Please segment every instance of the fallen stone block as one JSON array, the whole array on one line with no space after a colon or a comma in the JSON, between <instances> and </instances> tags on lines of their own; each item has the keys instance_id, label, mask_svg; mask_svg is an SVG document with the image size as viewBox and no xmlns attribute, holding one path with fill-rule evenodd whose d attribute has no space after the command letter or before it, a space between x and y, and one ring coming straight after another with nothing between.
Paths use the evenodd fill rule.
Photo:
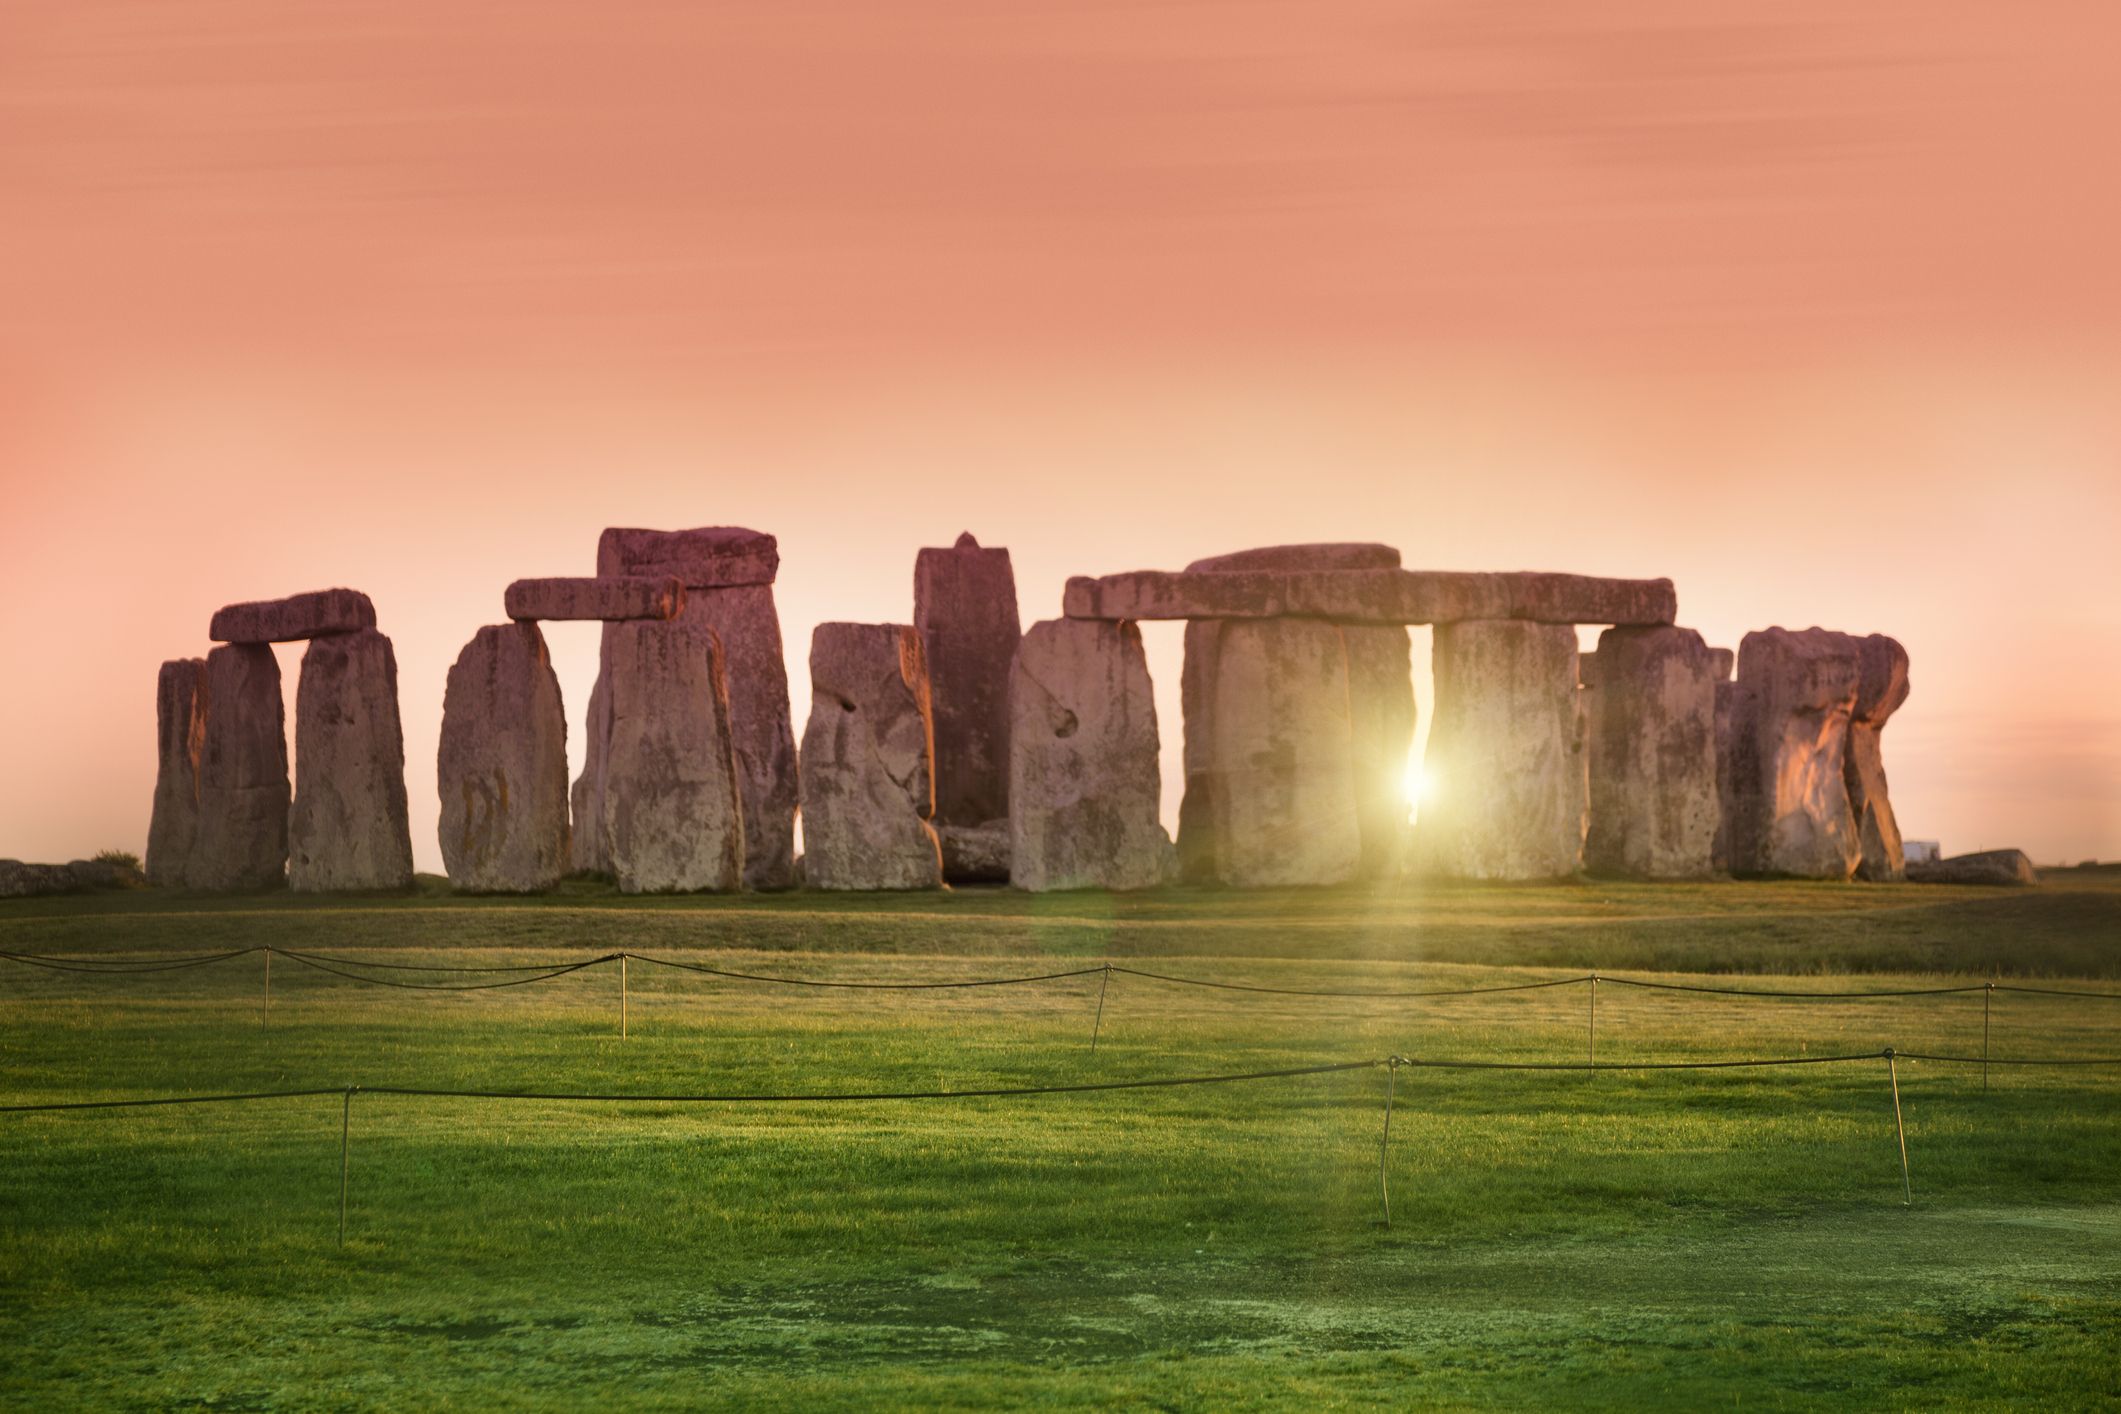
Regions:
<instances>
[{"instance_id":1,"label":"fallen stone block","mask_svg":"<svg viewBox=\"0 0 2121 1414\"><path fill-rule=\"evenodd\" d=\"M1092 888L1123 890L1156 886L1175 877L1176 853L1158 818L1160 799L1159 737L1151 685L1139 631L1135 626L1064 619L1038 622L1024 635L1010 673L1011 767L1010 882L1027 891Z\"/></svg>"},{"instance_id":2,"label":"fallen stone block","mask_svg":"<svg viewBox=\"0 0 2121 1414\"><path fill-rule=\"evenodd\" d=\"M935 888L943 884L940 845L930 821L934 810L933 737L929 683L921 634L912 625L824 623L814 630L809 661L814 698L802 745L800 795L805 845L805 880L809 887L831 890L889 890Z\"/></svg>"},{"instance_id":3,"label":"fallen stone block","mask_svg":"<svg viewBox=\"0 0 2121 1414\"><path fill-rule=\"evenodd\" d=\"M262 644L297 641L326 635L374 628L378 619L368 595L352 589L336 588L303 593L280 599L237 604L220 609L212 616L209 637L216 642L239 644Z\"/></svg>"},{"instance_id":4,"label":"fallen stone block","mask_svg":"<svg viewBox=\"0 0 2121 1414\"><path fill-rule=\"evenodd\" d=\"M1547 573L1471 573L1382 569L1312 571L1137 572L1068 581L1063 599L1067 617L1106 620L1317 618L1347 624L1408 625L1491 619L1518 619L1557 624L1665 625L1676 616L1676 596L1670 580L1622 580Z\"/></svg>"},{"instance_id":5,"label":"fallen stone block","mask_svg":"<svg viewBox=\"0 0 2121 1414\"><path fill-rule=\"evenodd\" d=\"M522 579L509 584L504 596L505 612L513 622L666 620L679 616L685 603L685 586L675 577L652 578L616 577Z\"/></svg>"},{"instance_id":6,"label":"fallen stone block","mask_svg":"<svg viewBox=\"0 0 2121 1414\"><path fill-rule=\"evenodd\" d=\"M2040 884L2040 876L2027 855L2015 848L1970 853L1927 862L1908 861L1905 866L1906 879L1918 883L2027 886Z\"/></svg>"},{"instance_id":7,"label":"fallen stone block","mask_svg":"<svg viewBox=\"0 0 2121 1414\"><path fill-rule=\"evenodd\" d=\"M939 825L935 827L940 846L944 879L949 884L1006 883L1010 881L1012 853L1009 821L1002 819L973 826Z\"/></svg>"},{"instance_id":8,"label":"fallen stone block","mask_svg":"<svg viewBox=\"0 0 2121 1414\"><path fill-rule=\"evenodd\" d=\"M535 624L513 623L482 628L462 651L448 673L438 755L439 841L446 871L458 890L486 893L528 893L548 888L568 872L570 831L564 706L544 638Z\"/></svg>"}]
</instances>

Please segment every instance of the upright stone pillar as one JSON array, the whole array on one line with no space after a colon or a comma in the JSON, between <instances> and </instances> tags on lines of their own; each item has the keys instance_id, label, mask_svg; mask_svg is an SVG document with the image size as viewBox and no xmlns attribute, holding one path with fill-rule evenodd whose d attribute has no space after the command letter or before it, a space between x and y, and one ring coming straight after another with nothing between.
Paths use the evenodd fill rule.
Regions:
<instances>
[{"instance_id":1,"label":"upright stone pillar","mask_svg":"<svg viewBox=\"0 0 2121 1414\"><path fill-rule=\"evenodd\" d=\"M746 887L764 890L787 888L794 883L793 840L797 793L797 770L782 642L772 588L778 568L777 542L771 535L733 526L670 531L607 528L599 542L597 569L599 577L676 577L686 588L684 606L674 622L718 643L725 669L729 711L743 799ZM611 729L608 652L600 651L600 678L588 707L585 771L576 785L575 867L601 871L611 868L611 842L601 832L582 828L608 818L604 777L605 743ZM607 648L618 628L604 630Z\"/></svg>"},{"instance_id":2,"label":"upright stone pillar","mask_svg":"<svg viewBox=\"0 0 2121 1414\"><path fill-rule=\"evenodd\" d=\"M1160 822L1159 736L1150 679L1139 631L1135 624L1064 619L1037 623L1023 638L1012 669L1009 686L1011 771L1011 883L1029 891L1083 888L1138 889L1168 882L1176 873L1175 849Z\"/></svg>"},{"instance_id":3,"label":"upright stone pillar","mask_svg":"<svg viewBox=\"0 0 2121 1414\"><path fill-rule=\"evenodd\" d=\"M202 764L208 712L206 660L184 659L164 662L159 670L157 692L158 769L144 870L150 883L167 887L183 887L199 826Z\"/></svg>"},{"instance_id":4,"label":"upright stone pillar","mask_svg":"<svg viewBox=\"0 0 2121 1414\"><path fill-rule=\"evenodd\" d=\"M1343 773L1345 781L1282 779L1269 790L1303 795L1325 846L1275 872L1282 882L1323 883L1392 873L1403 857L1408 809L1404 783L1415 723L1409 635L1403 626L1339 626L1340 684L1322 689L1322 701L1290 704L1290 729L1308 740L1303 771ZM1277 723L1259 716L1256 704L1224 699L1220 663L1225 637L1246 621L1248 650L1291 662L1326 651L1318 621L1297 619L1188 621L1181 689L1186 779L1177 841L1182 876L1190 881L1259 882L1248 865L1227 869L1217 823L1228 809L1219 763L1236 762L1254 784L1295 769L1295 752L1270 742ZM1187 572L1222 573L1394 569L1401 563L1398 550L1377 544L1321 544L1268 547L1195 561ZM1316 714L1335 702L1346 719L1347 750L1319 755ZM1321 808L1337 814L1343 800L1352 811L1358 857L1351 873L1341 859L1346 825L1316 816ZM1218 722L1226 709L1253 734L1251 747L1233 750L1217 742ZM1236 802L1239 818L1254 818L1269 802Z\"/></svg>"},{"instance_id":5,"label":"upright stone pillar","mask_svg":"<svg viewBox=\"0 0 2121 1414\"><path fill-rule=\"evenodd\" d=\"M1859 877L1872 882L1898 881L1906 877L1901 835L1889 797L1880 739L1884 724L1909 695L1909 660L1905 649L1895 640L1875 633L1860 641L1859 652L1861 674L1857 701L1852 713L1844 775L1860 847Z\"/></svg>"},{"instance_id":6,"label":"upright stone pillar","mask_svg":"<svg viewBox=\"0 0 2121 1414\"><path fill-rule=\"evenodd\" d=\"M185 875L192 888L225 891L267 889L285 884L290 793L280 672L271 648L261 643L233 643L213 648L206 660L208 710L201 757L199 827Z\"/></svg>"},{"instance_id":7,"label":"upright stone pillar","mask_svg":"<svg viewBox=\"0 0 2121 1414\"><path fill-rule=\"evenodd\" d=\"M1714 872L1714 841L1719 819L1715 711L1715 659L1696 631L1678 628L1611 628L1604 631L1586 672L1590 806L1585 862L1591 872L1649 879L1698 879Z\"/></svg>"},{"instance_id":8,"label":"upright stone pillar","mask_svg":"<svg viewBox=\"0 0 2121 1414\"><path fill-rule=\"evenodd\" d=\"M677 622L635 621L608 624L606 631L610 723L603 766L603 827L613 875L626 893L738 889L744 881L745 842L740 776L721 646L711 629Z\"/></svg>"},{"instance_id":9,"label":"upright stone pillar","mask_svg":"<svg viewBox=\"0 0 2121 1414\"><path fill-rule=\"evenodd\" d=\"M1714 717L1717 759L1718 821L1713 843L1713 862L1716 873L1728 873L1731 868L1730 835L1731 803L1734 797L1733 768L1733 730L1735 650L1714 647L1711 651L1715 682Z\"/></svg>"},{"instance_id":10,"label":"upright stone pillar","mask_svg":"<svg viewBox=\"0 0 2121 1414\"><path fill-rule=\"evenodd\" d=\"M1011 664L1022 636L1012 566L1007 548L985 548L967 531L949 549L922 548L917 555L914 580L914 625L921 632L931 680L936 754L936 821L941 825L972 827L1006 819L1009 812L1010 765L1008 696Z\"/></svg>"},{"instance_id":11,"label":"upright stone pillar","mask_svg":"<svg viewBox=\"0 0 2121 1414\"><path fill-rule=\"evenodd\" d=\"M838 890L932 889L942 884L939 838L930 823L934 808L933 735L929 683L921 634L911 625L828 623L816 627L809 658L813 700L802 748L801 807L805 843L804 876L810 887Z\"/></svg>"},{"instance_id":12,"label":"upright stone pillar","mask_svg":"<svg viewBox=\"0 0 2121 1414\"><path fill-rule=\"evenodd\" d=\"M539 891L557 882L569 870L569 813L564 706L541 629L533 622L483 627L463 650L448 673L438 755L439 841L446 871L456 888L469 892L514 893Z\"/></svg>"},{"instance_id":13,"label":"upright stone pillar","mask_svg":"<svg viewBox=\"0 0 2121 1414\"><path fill-rule=\"evenodd\" d=\"M1424 775L1431 786L1417 828L1417 855L1424 870L1452 878L1534 880L1570 876L1582 867L1589 788L1574 627L1517 620L1468 620L1436 626L1434 641L1435 713L1424 759Z\"/></svg>"},{"instance_id":14,"label":"upright stone pillar","mask_svg":"<svg viewBox=\"0 0 2121 1414\"><path fill-rule=\"evenodd\" d=\"M1777 627L1747 634L1740 645L1732 707L1731 792L1724 805L1732 871L1742 875L1779 875L1846 880L1854 874L1862 854L1845 775L1849 729L1862 681L1861 652L1857 639L1821 629L1794 632Z\"/></svg>"},{"instance_id":15,"label":"upright stone pillar","mask_svg":"<svg viewBox=\"0 0 2121 1414\"><path fill-rule=\"evenodd\" d=\"M304 655L297 693L296 782L289 828L288 883L301 892L408 889L413 877L395 657L390 639L370 627L351 632L324 634L311 639Z\"/></svg>"}]
</instances>

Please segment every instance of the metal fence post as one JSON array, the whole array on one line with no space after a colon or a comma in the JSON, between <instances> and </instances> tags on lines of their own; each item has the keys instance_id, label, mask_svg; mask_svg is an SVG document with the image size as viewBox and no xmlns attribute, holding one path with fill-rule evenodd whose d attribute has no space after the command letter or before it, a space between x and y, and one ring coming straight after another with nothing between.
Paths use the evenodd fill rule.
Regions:
<instances>
[{"instance_id":1,"label":"metal fence post","mask_svg":"<svg viewBox=\"0 0 2121 1414\"><path fill-rule=\"evenodd\" d=\"M1090 1050L1092 1054L1096 1053L1101 1027L1102 1013L1104 1009L1107 990L1111 973L1111 966L1108 962L1103 964L1097 1003L1093 1026L1093 1034Z\"/></svg>"},{"instance_id":2,"label":"metal fence post","mask_svg":"<svg viewBox=\"0 0 2121 1414\"><path fill-rule=\"evenodd\" d=\"M268 946L264 950L263 989L261 1008L261 1028L269 1028L271 968L272 949Z\"/></svg>"},{"instance_id":3,"label":"metal fence post","mask_svg":"<svg viewBox=\"0 0 2121 1414\"><path fill-rule=\"evenodd\" d=\"M628 955L622 952L619 956L621 983L621 1040L628 1039Z\"/></svg>"},{"instance_id":4,"label":"metal fence post","mask_svg":"<svg viewBox=\"0 0 2121 1414\"><path fill-rule=\"evenodd\" d=\"M1996 983L1990 980L1984 987L1984 1009L1982 1055L1982 1090L1985 1095L1988 1091L1989 1080L1990 1028L1992 1001Z\"/></svg>"},{"instance_id":5,"label":"metal fence post","mask_svg":"<svg viewBox=\"0 0 2121 1414\"><path fill-rule=\"evenodd\" d=\"M341 1182L339 1201L339 1244L343 1247L346 1233L348 1202L350 1128L350 1117L351 1101L358 1086L348 1086L344 1092L342 1113Z\"/></svg>"},{"instance_id":6,"label":"metal fence post","mask_svg":"<svg viewBox=\"0 0 2121 1414\"><path fill-rule=\"evenodd\" d=\"M1598 975L1594 970L1589 979L1589 1040L1587 1060L1587 1072L1596 1066L1596 1006Z\"/></svg>"},{"instance_id":7,"label":"metal fence post","mask_svg":"<svg viewBox=\"0 0 2121 1414\"><path fill-rule=\"evenodd\" d=\"M1388 1076L1388 1086L1380 1145L1379 1178L1383 1213L1382 1226L1388 1229L1392 1226L1387 1171L1387 1161L1394 1096L1396 1091L1396 1073L1402 1062L1401 1058L1395 1055L1387 1060Z\"/></svg>"}]
</instances>

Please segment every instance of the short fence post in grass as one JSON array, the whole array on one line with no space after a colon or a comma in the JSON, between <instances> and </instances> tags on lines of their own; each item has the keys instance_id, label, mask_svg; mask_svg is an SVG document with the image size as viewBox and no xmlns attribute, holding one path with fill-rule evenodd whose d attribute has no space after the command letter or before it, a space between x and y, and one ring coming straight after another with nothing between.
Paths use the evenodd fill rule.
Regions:
<instances>
[{"instance_id":1,"label":"short fence post in grass","mask_svg":"<svg viewBox=\"0 0 2121 1414\"><path fill-rule=\"evenodd\" d=\"M1589 1039L1587 1059L1587 1073L1594 1073L1596 1032L1596 1006L1598 975L1594 970L1589 979Z\"/></svg>"},{"instance_id":2,"label":"short fence post in grass","mask_svg":"<svg viewBox=\"0 0 2121 1414\"><path fill-rule=\"evenodd\" d=\"M1989 1057L1990 1025L1992 1001L1996 983L1992 980L1984 986L1984 1014L1982 1056L1982 1090L1985 1095L1989 1087Z\"/></svg>"},{"instance_id":3,"label":"short fence post in grass","mask_svg":"<svg viewBox=\"0 0 2121 1414\"><path fill-rule=\"evenodd\" d=\"M1093 1026L1093 1034L1090 1050L1092 1054L1096 1053L1101 1027L1101 1020L1112 967L1108 961L1102 968L1100 986Z\"/></svg>"},{"instance_id":4,"label":"short fence post in grass","mask_svg":"<svg viewBox=\"0 0 2121 1414\"><path fill-rule=\"evenodd\" d=\"M1396 1073L1402 1062L1402 1058L1395 1055L1387 1059L1388 1085L1380 1147L1380 1190L1383 1212L1382 1226L1388 1229L1392 1226L1391 1220L1387 1171L1387 1161L1393 1105L1396 1088Z\"/></svg>"},{"instance_id":5,"label":"short fence post in grass","mask_svg":"<svg viewBox=\"0 0 2121 1414\"><path fill-rule=\"evenodd\" d=\"M344 1093L342 1113L341 1183L339 1199L339 1244L343 1247L346 1235L348 1199L350 1125L350 1115L351 1101L358 1086L348 1086Z\"/></svg>"},{"instance_id":6,"label":"short fence post in grass","mask_svg":"<svg viewBox=\"0 0 2121 1414\"><path fill-rule=\"evenodd\" d=\"M626 1039L628 1035L628 974L627 969L628 955L622 952L619 956L621 984L621 1039Z\"/></svg>"},{"instance_id":7,"label":"short fence post in grass","mask_svg":"<svg viewBox=\"0 0 2121 1414\"><path fill-rule=\"evenodd\" d=\"M269 1028L270 990L271 966L272 949L268 946L264 950L263 991L261 1009L261 1028Z\"/></svg>"},{"instance_id":8,"label":"short fence post in grass","mask_svg":"<svg viewBox=\"0 0 2121 1414\"><path fill-rule=\"evenodd\" d=\"M1904 1194L1904 1206L1911 1206L1911 1181L1909 1176L1907 1152L1900 1098L1897 1083L1897 1065L1894 1048L1886 1047L1882 1054L1888 1062L1890 1081L1895 1114L1896 1130L1903 1172Z\"/></svg>"}]
</instances>

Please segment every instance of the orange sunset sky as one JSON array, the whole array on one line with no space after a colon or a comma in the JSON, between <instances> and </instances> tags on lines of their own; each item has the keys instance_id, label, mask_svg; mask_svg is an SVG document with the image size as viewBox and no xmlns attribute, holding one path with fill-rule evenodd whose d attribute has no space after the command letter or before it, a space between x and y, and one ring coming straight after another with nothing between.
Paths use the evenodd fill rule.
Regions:
<instances>
[{"instance_id":1,"label":"orange sunset sky","mask_svg":"<svg viewBox=\"0 0 2121 1414\"><path fill-rule=\"evenodd\" d=\"M0 855L47 861L144 844L154 772L156 664L201 652L219 604L342 583L369 591L398 652L417 863L436 870L434 757L446 668L517 576L589 573L602 526L740 524L775 532L797 733L808 708L806 644L817 621L909 619L913 554L967 529L1014 552L1026 622L1057 614L1062 580L1285 540L1385 539L1414 566L1672 576L1682 619L1721 646L1770 623L1894 633L1912 652L1914 694L1884 738L1902 828L1954 851L2018 844L2043 862L2121 856L2121 15L2107 0L1585 0L1576 4L1344 0L1048 4L919 0L671 4L437 0L0 0ZM1178 626L1148 626L1175 818ZM595 665L592 625L549 630L576 736Z\"/></svg>"}]
</instances>

